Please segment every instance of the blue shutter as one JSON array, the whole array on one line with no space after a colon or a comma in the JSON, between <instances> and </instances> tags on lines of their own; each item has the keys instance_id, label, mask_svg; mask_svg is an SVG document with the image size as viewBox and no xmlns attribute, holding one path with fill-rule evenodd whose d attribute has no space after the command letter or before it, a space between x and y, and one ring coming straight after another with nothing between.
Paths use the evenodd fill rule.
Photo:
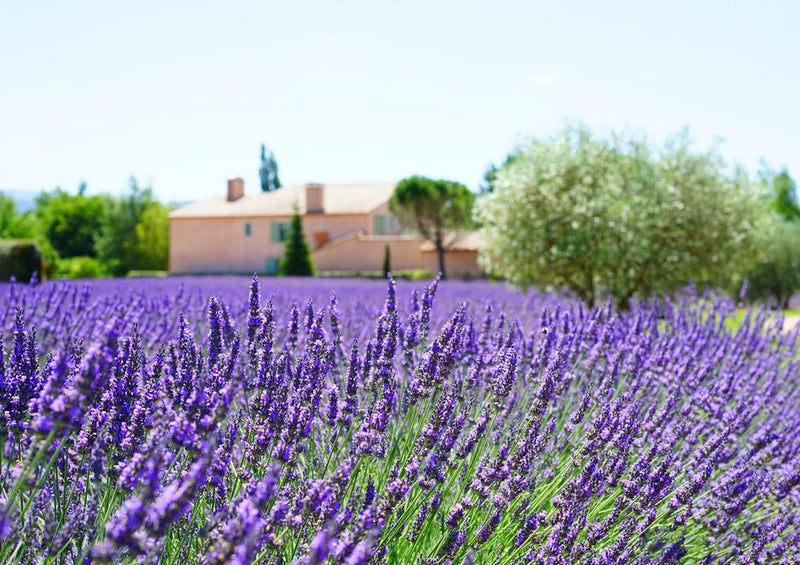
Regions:
<instances>
[{"instance_id":1,"label":"blue shutter","mask_svg":"<svg viewBox=\"0 0 800 565\"><path fill-rule=\"evenodd\" d=\"M279 263L279 259L275 258L268 258L266 262L266 273L272 275L277 274L278 270Z\"/></svg>"},{"instance_id":2,"label":"blue shutter","mask_svg":"<svg viewBox=\"0 0 800 565\"><path fill-rule=\"evenodd\" d=\"M271 242L281 242L280 235L280 223L272 221L271 224Z\"/></svg>"}]
</instances>

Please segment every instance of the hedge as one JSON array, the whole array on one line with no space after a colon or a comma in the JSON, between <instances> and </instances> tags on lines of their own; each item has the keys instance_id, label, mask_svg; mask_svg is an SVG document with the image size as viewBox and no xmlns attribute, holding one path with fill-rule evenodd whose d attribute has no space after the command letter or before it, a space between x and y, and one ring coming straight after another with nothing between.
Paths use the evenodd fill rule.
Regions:
<instances>
[{"instance_id":1,"label":"hedge","mask_svg":"<svg viewBox=\"0 0 800 565\"><path fill-rule=\"evenodd\" d=\"M0 281L9 281L13 276L17 281L24 282L30 281L35 272L39 277L43 271L43 256L39 246L34 240L0 240Z\"/></svg>"}]
</instances>

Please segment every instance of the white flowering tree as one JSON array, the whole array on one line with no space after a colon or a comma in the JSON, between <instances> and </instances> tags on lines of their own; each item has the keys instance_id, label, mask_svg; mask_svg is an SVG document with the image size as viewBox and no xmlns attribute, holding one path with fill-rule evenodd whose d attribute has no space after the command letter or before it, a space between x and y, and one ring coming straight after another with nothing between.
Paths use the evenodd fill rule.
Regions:
<instances>
[{"instance_id":1,"label":"white flowering tree","mask_svg":"<svg viewBox=\"0 0 800 565\"><path fill-rule=\"evenodd\" d=\"M610 294L621 307L632 297L671 291L690 283L725 286L759 257L767 224L765 206L745 174L726 175L723 161L715 151L691 152L689 138L683 133L656 150L643 138L617 133L609 139L597 138L583 125L567 127L554 138L533 141L496 173L492 192L478 200L475 219L481 224L486 243L480 259L488 272L508 279L521 286L569 287L590 304Z\"/></svg>"}]
</instances>

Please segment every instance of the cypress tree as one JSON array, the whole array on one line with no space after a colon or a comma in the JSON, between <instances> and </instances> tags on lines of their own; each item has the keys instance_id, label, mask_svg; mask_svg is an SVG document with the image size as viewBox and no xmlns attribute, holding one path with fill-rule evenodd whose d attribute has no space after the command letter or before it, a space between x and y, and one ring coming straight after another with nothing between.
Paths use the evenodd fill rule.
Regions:
<instances>
[{"instance_id":1,"label":"cypress tree","mask_svg":"<svg viewBox=\"0 0 800 565\"><path fill-rule=\"evenodd\" d=\"M383 275L386 279L391 271L390 248L388 244L386 244L385 249L383 263Z\"/></svg>"},{"instance_id":2,"label":"cypress tree","mask_svg":"<svg viewBox=\"0 0 800 565\"><path fill-rule=\"evenodd\" d=\"M282 186L278 176L278 167L273 152L267 149L266 145L261 143L260 154L261 165L259 169L259 173L262 192L269 192L277 190Z\"/></svg>"},{"instance_id":3,"label":"cypress tree","mask_svg":"<svg viewBox=\"0 0 800 565\"><path fill-rule=\"evenodd\" d=\"M279 274L293 276L314 276L314 270L310 250L305 237L302 225L302 218L296 209L290 225L289 236L284 247L284 252L279 264Z\"/></svg>"}]
</instances>

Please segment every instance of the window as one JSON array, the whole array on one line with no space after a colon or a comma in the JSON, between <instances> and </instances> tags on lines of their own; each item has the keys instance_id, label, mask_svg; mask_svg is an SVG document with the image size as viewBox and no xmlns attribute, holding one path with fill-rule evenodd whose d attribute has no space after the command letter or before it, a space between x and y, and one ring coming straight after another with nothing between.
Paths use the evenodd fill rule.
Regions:
<instances>
[{"instance_id":1,"label":"window","mask_svg":"<svg viewBox=\"0 0 800 565\"><path fill-rule=\"evenodd\" d=\"M376 214L373 216L374 224L374 229L373 231L374 235L388 235L401 233L400 227L395 217L390 214Z\"/></svg>"},{"instance_id":2,"label":"window","mask_svg":"<svg viewBox=\"0 0 800 565\"><path fill-rule=\"evenodd\" d=\"M271 240L274 242L284 242L288 237L290 229L290 223L286 222L272 222L271 227Z\"/></svg>"},{"instance_id":3,"label":"window","mask_svg":"<svg viewBox=\"0 0 800 565\"><path fill-rule=\"evenodd\" d=\"M279 265L279 258L268 258L266 261L266 273L272 275L277 274Z\"/></svg>"},{"instance_id":4,"label":"window","mask_svg":"<svg viewBox=\"0 0 800 565\"><path fill-rule=\"evenodd\" d=\"M244 225L244 235L247 236L251 236L252 234L252 226L250 222L246 222Z\"/></svg>"},{"instance_id":5,"label":"window","mask_svg":"<svg viewBox=\"0 0 800 565\"><path fill-rule=\"evenodd\" d=\"M388 223L386 215L374 214L374 235L387 235L388 231Z\"/></svg>"}]
</instances>

